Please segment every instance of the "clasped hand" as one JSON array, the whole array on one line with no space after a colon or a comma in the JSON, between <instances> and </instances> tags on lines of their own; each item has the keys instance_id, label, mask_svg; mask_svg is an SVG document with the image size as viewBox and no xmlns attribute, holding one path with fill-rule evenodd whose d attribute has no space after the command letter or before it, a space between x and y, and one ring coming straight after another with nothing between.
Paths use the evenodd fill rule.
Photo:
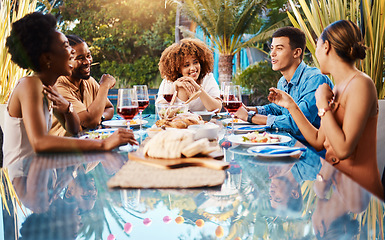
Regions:
<instances>
[{"instance_id":1,"label":"clasped hand","mask_svg":"<svg viewBox=\"0 0 385 240\"><path fill-rule=\"evenodd\" d=\"M68 112L69 102L58 92L56 87L54 86L44 86L44 90L43 88L44 93L47 97L52 103L52 105L53 109L62 114L64 114Z\"/></svg>"},{"instance_id":2,"label":"clasped hand","mask_svg":"<svg viewBox=\"0 0 385 240\"><path fill-rule=\"evenodd\" d=\"M177 89L177 90L182 89L184 89L186 93L188 98L194 93L200 89L200 85L192 78L190 77L184 76L179 78L175 81L175 85Z\"/></svg>"}]
</instances>

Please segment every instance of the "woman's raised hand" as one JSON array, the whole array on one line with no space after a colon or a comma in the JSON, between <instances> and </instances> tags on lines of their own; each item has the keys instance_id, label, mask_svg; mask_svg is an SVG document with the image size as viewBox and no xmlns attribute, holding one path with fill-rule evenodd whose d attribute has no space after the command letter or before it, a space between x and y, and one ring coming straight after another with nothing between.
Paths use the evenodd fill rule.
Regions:
<instances>
[{"instance_id":1,"label":"woman's raised hand","mask_svg":"<svg viewBox=\"0 0 385 240\"><path fill-rule=\"evenodd\" d=\"M133 131L130 129L122 128L118 128L111 136L103 140L104 141L104 145L103 149L107 151L111 150L123 144L129 143L132 145L138 145L138 143L135 139L135 137Z\"/></svg>"},{"instance_id":2,"label":"woman's raised hand","mask_svg":"<svg viewBox=\"0 0 385 240\"><path fill-rule=\"evenodd\" d=\"M269 89L270 91L269 95L268 96L268 100L271 102L288 109L289 107L297 105L290 95L285 92L273 87Z\"/></svg>"},{"instance_id":3,"label":"woman's raised hand","mask_svg":"<svg viewBox=\"0 0 385 240\"><path fill-rule=\"evenodd\" d=\"M332 102L334 98L334 94L332 90L328 84L324 83L318 87L315 93L316 103L318 108L324 108L328 106L330 102Z\"/></svg>"},{"instance_id":4,"label":"woman's raised hand","mask_svg":"<svg viewBox=\"0 0 385 240\"><path fill-rule=\"evenodd\" d=\"M64 98L61 94L59 94L55 86L43 86L44 88L44 93L51 102L52 100L52 107L57 111L62 114L64 114L68 112L69 105L69 101Z\"/></svg>"}]
</instances>

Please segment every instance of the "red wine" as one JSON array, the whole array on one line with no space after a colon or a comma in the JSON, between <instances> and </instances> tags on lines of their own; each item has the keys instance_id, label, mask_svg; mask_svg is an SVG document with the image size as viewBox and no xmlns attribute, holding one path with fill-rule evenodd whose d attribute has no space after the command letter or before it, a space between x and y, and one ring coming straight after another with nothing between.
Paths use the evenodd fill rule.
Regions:
<instances>
[{"instance_id":1,"label":"red wine","mask_svg":"<svg viewBox=\"0 0 385 240\"><path fill-rule=\"evenodd\" d=\"M123 117L123 118L127 120L131 120L135 117L134 116L138 114L139 110L140 109L136 106L132 106L128 107L118 107L117 109L117 113Z\"/></svg>"},{"instance_id":2,"label":"red wine","mask_svg":"<svg viewBox=\"0 0 385 240\"><path fill-rule=\"evenodd\" d=\"M234 113L242 106L242 102L238 101L225 101L224 104L224 108L230 113Z\"/></svg>"},{"instance_id":3,"label":"red wine","mask_svg":"<svg viewBox=\"0 0 385 240\"><path fill-rule=\"evenodd\" d=\"M223 101L236 101L235 96L233 94L229 95L228 94L228 99L224 99L225 96L221 94L220 96Z\"/></svg>"},{"instance_id":4,"label":"red wine","mask_svg":"<svg viewBox=\"0 0 385 240\"><path fill-rule=\"evenodd\" d=\"M163 96L167 102L171 102L173 94L163 94Z\"/></svg>"},{"instance_id":5,"label":"red wine","mask_svg":"<svg viewBox=\"0 0 385 240\"><path fill-rule=\"evenodd\" d=\"M138 100L139 110L139 111L143 111L149 104L149 100Z\"/></svg>"}]
</instances>

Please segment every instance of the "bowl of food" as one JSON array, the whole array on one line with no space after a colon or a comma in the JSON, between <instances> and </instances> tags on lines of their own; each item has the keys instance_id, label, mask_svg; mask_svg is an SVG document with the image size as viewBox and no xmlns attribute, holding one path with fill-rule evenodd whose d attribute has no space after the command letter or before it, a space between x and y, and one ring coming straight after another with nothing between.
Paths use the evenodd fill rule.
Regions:
<instances>
[{"instance_id":1,"label":"bowl of food","mask_svg":"<svg viewBox=\"0 0 385 240\"><path fill-rule=\"evenodd\" d=\"M209 122L214 115L214 113L213 112L203 111L198 111L194 112L194 113L201 116L204 121Z\"/></svg>"},{"instance_id":2,"label":"bowl of food","mask_svg":"<svg viewBox=\"0 0 385 240\"><path fill-rule=\"evenodd\" d=\"M188 105L187 105L183 103L174 103L173 105L167 104L156 104L156 110L158 114L161 119L169 119L176 116L177 115L183 113L187 113L188 111Z\"/></svg>"},{"instance_id":3,"label":"bowl of food","mask_svg":"<svg viewBox=\"0 0 385 240\"><path fill-rule=\"evenodd\" d=\"M217 138L219 130L220 127L217 125L213 123L204 123L206 124L195 125L191 125L187 128L190 130L192 130L195 132L194 139L196 140L204 138L207 138L211 140Z\"/></svg>"}]
</instances>

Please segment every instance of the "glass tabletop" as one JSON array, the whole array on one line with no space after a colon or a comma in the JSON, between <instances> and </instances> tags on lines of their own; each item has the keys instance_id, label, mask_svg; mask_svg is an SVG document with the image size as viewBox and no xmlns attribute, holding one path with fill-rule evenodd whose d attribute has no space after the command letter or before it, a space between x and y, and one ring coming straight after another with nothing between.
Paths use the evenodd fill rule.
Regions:
<instances>
[{"instance_id":1,"label":"glass tabletop","mask_svg":"<svg viewBox=\"0 0 385 240\"><path fill-rule=\"evenodd\" d=\"M383 231L382 221L378 221L383 215L383 203L342 174L328 165L323 165L318 154L309 148L298 157L269 158L257 157L247 152L248 147L234 144L229 148L224 150L224 160L230 164L230 168L225 171L226 178L223 184L217 187L189 189L112 189L107 186L107 181L129 160L127 152L115 150L111 152L38 154L8 168L8 173L15 191L20 201L20 205L7 199L9 211L4 207L2 211L3 220L0 226L4 233L4 239L78 239L268 239L316 239L317 235L330 239L341 239L341 237L360 236L364 239L378 237ZM321 169L330 175L330 179L321 179L317 175ZM303 146L293 138L286 146ZM149 128L155 121L155 116L147 117ZM278 134L291 135L279 131Z\"/></svg>"}]
</instances>

